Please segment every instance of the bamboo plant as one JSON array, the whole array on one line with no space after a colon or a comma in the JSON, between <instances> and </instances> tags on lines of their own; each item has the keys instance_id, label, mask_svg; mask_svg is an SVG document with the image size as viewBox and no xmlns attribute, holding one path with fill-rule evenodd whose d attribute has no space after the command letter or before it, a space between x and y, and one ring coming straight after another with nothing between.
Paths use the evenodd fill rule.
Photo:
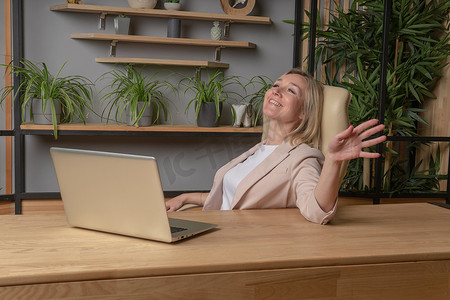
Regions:
<instances>
[{"instance_id":1,"label":"bamboo plant","mask_svg":"<svg viewBox=\"0 0 450 300\"><path fill-rule=\"evenodd\" d=\"M387 90L385 120L388 135L417 136L417 123L429 124L420 116L423 111L420 106L425 100L435 98L432 92L434 85L442 75L441 71L450 52L449 23L450 2L445 0L402 0L393 2L389 31L387 77ZM315 54L315 67L321 67L322 74L326 79L326 84L344 87L352 93L353 97L350 103L349 112L351 124L357 124L377 116L382 48L382 27L384 11L384 0L354 0L347 12L335 0L333 16L325 31L318 16L317 31L318 42ZM408 180L416 183L415 187L400 188L407 178L423 178L424 174L419 174L417 168L405 164L400 152L414 151L414 147L419 147L419 143L412 143L411 149L403 150L389 142L385 148L385 165L384 188L386 192L415 191L435 189L434 181ZM366 190L362 178L363 160L352 160L342 187L347 190ZM435 173L437 157L426 173L435 179L441 178ZM309 32L309 23L303 23L307 32ZM307 33L303 38L309 38Z\"/></svg>"}]
</instances>

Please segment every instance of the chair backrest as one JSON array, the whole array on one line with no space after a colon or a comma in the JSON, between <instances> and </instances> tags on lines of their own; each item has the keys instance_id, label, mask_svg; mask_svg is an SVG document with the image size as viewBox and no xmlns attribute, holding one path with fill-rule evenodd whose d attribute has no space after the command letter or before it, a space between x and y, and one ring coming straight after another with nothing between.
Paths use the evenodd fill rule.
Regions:
<instances>
[{"instance_id":1,"label":"chair backrest","mask_svg":"<svg viewBox=\"0 0 450 300\"><path fill-rule=\"evenodd\" d=\"M351 98L350 92L346 89L339 87L324 85L324 99L321 126L321 131L319 144L319 148L325 156L328 149L328 144L333 137L338 133L343 131L348 128L349 124L348 108ZM340 181L344 178L348 165L348 161L342 164L340 175Z\"/></svg>"},{"instance_id":2,"label":"chair backrest","mask_svg":"<svg viewBox=\"0 0 450 300\"><path fill-rule=\"evenodd\" d=\"M324 99L322 116L320 136L318 143L318 148L326 155L328 144L332 138L332 137L348 128L349 124L348 111L348 106L351 99L351 95L347 89L339 87L324 85ZM340 179L342 180L346 172L348 162L342 165ZM262 139L266 139L266 126L263 125L263 134Z\"/></svg>"}]
</instances>

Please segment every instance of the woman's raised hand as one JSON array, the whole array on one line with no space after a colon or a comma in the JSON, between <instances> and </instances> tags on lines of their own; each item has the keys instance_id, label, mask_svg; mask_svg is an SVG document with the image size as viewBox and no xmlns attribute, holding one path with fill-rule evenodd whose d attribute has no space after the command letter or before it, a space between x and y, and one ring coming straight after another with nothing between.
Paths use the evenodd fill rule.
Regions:
<instances>
[{"instance_id":1,"label":"woman's raised hand","mask_svg":"<svg viewBox=\"0 0 450 300\"><path fill-rule=\"evenodd\" d=\"M382 124L378 125L378 119L372 119L361 124L356 127L350 126L344 131L335 135L328 145L328 149L327 156L332 156L335 161L345 161L360 157L367 158L376 158L380 156L380 154L371 152L362 151L362 149L376 145L387 140L385 135L369 139L368 138L375 134L384 130L385 126Z\"/></svg>"}]
</instances>

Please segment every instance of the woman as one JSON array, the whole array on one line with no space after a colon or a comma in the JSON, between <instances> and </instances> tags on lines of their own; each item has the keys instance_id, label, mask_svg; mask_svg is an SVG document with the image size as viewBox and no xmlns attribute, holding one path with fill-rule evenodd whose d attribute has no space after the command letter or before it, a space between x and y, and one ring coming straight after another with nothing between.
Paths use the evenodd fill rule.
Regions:
<instances>
[{"instance_id":1,"label":"woman","mask_svg":"<svg viewBox=\"0 0 450 300\"><path fill-rule=\"evenodd\" d=\"M217 209L242 209L298 207L305 218L315 223L326 224L335 215L338 191L340 185L339 174L343 162L359 157L376 158L381 154L361 151L363 149L385 141L386 137L382 136L367 140L372 135L384 130L384 125L377 125L378 120L371 120L363 123L356 127L350 126L344 131L336 135L329 143L326 158L315 146L320 130L320 120L323 102L323 86L312 77L299 69L293 69L278 79L265 95L263 107L263 113L268 126L266 139L224 166L217 171L210 193L188 193L180 195L166 202L167 211L173 211L188 203L202 205L204 210Z\"/></svg>"}]
</instances>

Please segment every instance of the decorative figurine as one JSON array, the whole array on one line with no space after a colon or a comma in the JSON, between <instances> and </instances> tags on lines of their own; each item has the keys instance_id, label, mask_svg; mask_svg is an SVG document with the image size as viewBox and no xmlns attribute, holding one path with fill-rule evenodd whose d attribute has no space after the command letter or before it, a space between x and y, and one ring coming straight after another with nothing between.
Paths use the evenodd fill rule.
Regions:
<instances>
[{"instance_id":1,"label":"decorative figurine","mask_svg":"<svg viewBox=\"0 0 450 300\"><path fill-rule=\"evenodd\" d=\"M212 27L210 32L212 41L213 40L221 40L222 38L222 29L221 29L219 21L214 21L213 23L213 27Z\"/></svg>"}]
</instances>

